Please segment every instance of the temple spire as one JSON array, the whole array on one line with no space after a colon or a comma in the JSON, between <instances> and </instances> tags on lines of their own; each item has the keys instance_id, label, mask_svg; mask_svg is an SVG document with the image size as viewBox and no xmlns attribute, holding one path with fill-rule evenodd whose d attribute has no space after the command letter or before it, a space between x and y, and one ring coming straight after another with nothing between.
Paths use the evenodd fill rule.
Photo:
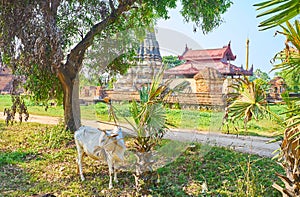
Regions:
<instances>
[{"instance_id":1,"label":"temple spire","mask_svg":"<svg viewBox=\"0 0 300 197\"><path fill-rule=\"evenodd\" d=\"M153 29L146 32L146 35L144 40L142 41L138 50L138 59L142 61L146 60L151 61L162 61L162 58L160 53L158 41L156 39L154 28Z\"/></svg>"},{"instance_id":2,"label":"temple spire","mask_svg":"<svg viewBox=\"0 0 300 197\"><path fill-rule=\"evenodd\" d=\"M248 70L249 58L249 38L247 38L246 41L246 70Z\"/></svg>"}]
</instances>

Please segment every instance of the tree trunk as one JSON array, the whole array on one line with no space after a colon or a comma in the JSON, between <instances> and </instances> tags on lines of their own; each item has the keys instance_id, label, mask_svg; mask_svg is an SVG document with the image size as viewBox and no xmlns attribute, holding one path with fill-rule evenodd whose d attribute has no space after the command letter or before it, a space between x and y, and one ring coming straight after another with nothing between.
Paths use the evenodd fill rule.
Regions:
<instances>
[{"instance_id":1,"label":"tree trunk","mask_svg":"<svg viewBox=\"0 0 300 197\"><path fill-rule=\"evenodd\" d=\"M66 74L65 70L60 69L60 72L58 72L58 77L62 85L64 96L63 100L64 114L64 123L67 129L71 131L75 131L80 127L81 123L80 115L79 94L79 78L78 74L73 80L70 75Z\"/></svg>"},{"instance_id":2,"label":"tree trunk","mask_svg":"<svg viewBox=\"0 0 300 197\"><path fill-rule=\"evenodd\" d=\"M159 182L158 174L157 173L153 171L153 165L155 161L153 159L153 153L154 152L151 151L147 152L136 152L135 155L137 159L136 164L136 174L134 174L135 178L135 180L136 190L138 195L146 196L150 194L151 193L150 188L150 186L155 185Z\"/></svg>"},{"instance_id":3,"label":"tree trunk","mask_svg":"<svg viewBox=\"0 0 300 197\"><path fill-rule=\"evenodd\" d=\"M78 74L75 79L75 81L73 87L72 101L73 115L75 123L76 131L81 125L81 113L80 108L79 93L79 89L80 85L79 80L79 74Z\"/></svg>"}]
</instances>

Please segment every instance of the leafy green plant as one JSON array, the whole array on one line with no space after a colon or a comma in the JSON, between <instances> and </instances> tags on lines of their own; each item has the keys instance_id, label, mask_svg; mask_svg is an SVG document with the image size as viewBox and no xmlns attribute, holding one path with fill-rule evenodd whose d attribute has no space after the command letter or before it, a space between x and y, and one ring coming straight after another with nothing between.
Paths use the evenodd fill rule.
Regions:
<instances>
[{"instance_id":1,"label":"leafy green plant","mask_svg":"<svg viewBox=\"0 0 300 197\"><path fill-rule=\"evenodd\" d=\"M1 152L0 155L0 166L6 165L9 164L17 164L19 162L23 162L25 157L30 154L30 153L22 151L23 150L17 150L13 152Z\"/></svg>"},{"instance_id":2,"label":"leafy green plant","mask_svg":"<svg viewBox=\"0 0 300 197\"><path fill-rule=\"evenodd\" d=\"M230 98L229 103L232 103L228 106L229 114L233 122L239 119L243 119L245 129L247 132L247 123L253 119L258 120L259 118L271 113L273 113L269 109L267 105L266 99L266 95L264 90L260 84L253 81L249 81L246 77L244 79L240 78L236 79L238 81L233 86L237 92L234 96Z\"/></svg>"},{"instance_id":3,"label":"leafy green plant","mask_svg":"<svg viewBox=\"0 0 300 197\"><path fill-rule=\"evenodd\" d=\"M153 181L153 171L152 166L154 162L152 152L155 146L161 139L166 132L168 128L166 122L166 112L163 105L164 96L168 94L163 95L167 89L167 86L161 84L163 79L163 75L164 67L154 77L151 84L149 88L142 88L140 92L140 103L134 100L132 102L131 108L131 112L134 123L128 122L132 127L137 136L135 139L135 146L136 152L135 154L137 159L136 166L136 172L135 179L137 191L143 194L147 194L149 192L148 189L150 182Z\"/></svg>"},{"instance_id":4,"label":"leafy green plant","mask_svg":"<svg viewBox=\"0 0 300 197\"><path fill-rule=\"evenodd\" d=\"M155 147L161 140L164 135L168 130L168 123L164 104L167 98L173 90L169 89L168 85L171 81L163 82L163 76L165 68L166 67L162 67L156 75L154 75L150 86L144 86L139 90L140 97L140 101L133 100L130 107L131 117L133 119L133 123L126 118L125 119L131 126L136 135L134 142L135 154L137 160L136 163L136 169L135 180L137 192L143 194L149 194L149 184L157 178L153 178L153 166L154 162L153 155L153 151ZM110 113L114 119L115 123L117 119L116 114L112 109L112 107L110 104ZM180 84L173 88L177 91L181 90L184 84Z\"/></svg>"}]
</instances>

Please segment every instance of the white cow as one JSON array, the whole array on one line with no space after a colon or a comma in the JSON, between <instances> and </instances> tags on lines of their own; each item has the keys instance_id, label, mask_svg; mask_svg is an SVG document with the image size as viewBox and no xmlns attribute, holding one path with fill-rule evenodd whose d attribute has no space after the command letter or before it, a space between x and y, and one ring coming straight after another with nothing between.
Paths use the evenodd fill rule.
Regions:
<instances>
[{"instance_id":1,"label":"white cow","mask_svg":"<svg viewBox=\"0 0 300 197\"><path fill-rule=\"evenodd\" d=\"M75 132L74 136L77 149L78 153L78 157L77 161L80 175L82 181L85 179L83 175L82 168L82 160L84 153L96 160L104 160L107 162L109 169L109 174L110 178L109 183L109 188L113 188L112 181L112 173L114 173L114 181L117 182L117 175L116 170L119 166L118 164L124 160L124 153L126 149L125 143L124 143L122 131L120 127L116 127L111 131L102 131L96 128L86 126L82 126Z\"/></svg>"}]
</instances>

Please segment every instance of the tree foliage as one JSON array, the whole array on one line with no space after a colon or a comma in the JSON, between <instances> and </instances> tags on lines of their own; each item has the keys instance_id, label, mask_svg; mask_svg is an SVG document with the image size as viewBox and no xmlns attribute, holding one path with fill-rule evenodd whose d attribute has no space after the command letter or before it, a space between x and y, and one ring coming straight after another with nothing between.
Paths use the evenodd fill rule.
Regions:
<instances>
[{"instance_id":1,"label":"tree foliage","mask_svg":"<svg viewBox=\"0 0 300 197\"><path fill-rule=\"evenodd\" d=\"M168 69L171 68L175 67L184 63L184 61L182 60L178 60L180 59L176 56L168 55L170 56L163 56L162 58L163 64L167 66Z\"/></svg>"},{"instance_id":2,"label":"tree foliage","mask_svg":"<svg viewBox=\"0 0 300 197\"><path fill-rule=\"evenodd\" d=\"M261 71L260 69L256 69L253 74L253 76L250 76L249 79L250 82L254 81L256 85L257 83L264 91L268 91L270 87L269 83L270 79L269 75L265 72Z\"/></svg>"},{"instance_id":3,"label":"tree foliage","mask_svg":"<svg viewBox=\"0 0 300 197\"><path fill-rule=\"evenodd\" d=\"M287 86L287 90L290 92L297 93L299 93L300 89L300 75L295 71L290 71L292 72L286 71L279 71L274 74L283 78Z\"/></svg>"},{"instance_id":4,"label":"tree foliage","mask_svg":"<svg viewBox=\"0 0 300 197\"><path fill-rule=\"evenodd\" d=\"M250 76L249 79L251 81L253 81L257 79L261 79L267 82L271 80L270 79L269 75L265 72L261 71L260 69L256 69L253 74L253 76Z\"/></svg>"},{"instance_id":5,"label":"tree foliage","mask_svg":"<svg viewBox=\"0 0 300 197\"><path fill-rule=\"evenodd\" d=\"M81 69L88 50L91 46L102 49L101 42L116 35L119 32L128 32L128 30L143 30L157 18L168 18L168 9L176 7L177 0L105 0L101 1L95 0L84 0L80 1L66 0L54 0L44 1L32 0L20 1L3 0L0 4L0 46L1 60L12 67L15 73L26 76L28 85L24 86L31 91L36 99L41 100L54 97L59 97L63 94L64 113L65 124L72 130L76 129L75 123L75 119L76 114L81 114L75 108L79 109L79 103L72 104L78 90L77 79L78 74ZM195 27L199 27L205 33L209 32L219 25L222 21L221 15L226 11L231 4L231 0L210 0L206 1L196 0L181 0L182 8L181 13L187 21L195 22ZM117 46L116 53L120 56L108 56L114 58L102 66L106 69L112 69L124 71L120 63L126 61L126 53L121 50ZM116 60L116 63L110 63Z\"/></svg>"}]
</instances>

